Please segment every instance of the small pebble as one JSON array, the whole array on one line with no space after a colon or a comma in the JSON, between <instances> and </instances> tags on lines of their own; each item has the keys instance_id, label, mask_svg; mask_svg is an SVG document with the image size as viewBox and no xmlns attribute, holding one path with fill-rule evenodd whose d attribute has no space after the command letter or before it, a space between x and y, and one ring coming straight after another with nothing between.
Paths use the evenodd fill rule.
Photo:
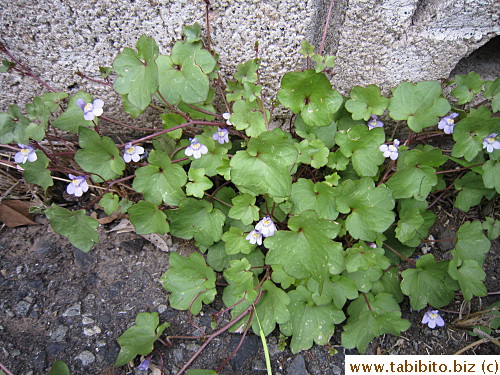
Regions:
<instances>
[{"instance_id":1,"label":"small pebble","mask_svg":"<svg viewBox=\"0 0 500 375\"><path fill-rule=\"evenodd\" d=\"M75 360L79 360L81 361L83 366L87 366L94 362L95 361L95 357L90 351L84 350L86 351L82 351L79 355L75 357Z\"/></svg>"},{"instance_id":2,"label":"small pebble","mask_svg":"<svg viewBox=\"0 0 500 375\"><path fill-rule=\"evenodd\" d=\"M65 317L79 316L81 313L81 303L79 302L77 302L66 310L63 314L64 318Z\"/></svg>"},{"instance_id":3,"label":"small pebble","mask_svg":"<svg viewBox=\"0 0 500 375\"><path fill-rule=\"evenodd\" d=\"M100 328L100 327L94 325L94 326L90 328L86 327L83 331L84 335L89 336L93 336L102 332Z\"/></svg>"}]
</instances>

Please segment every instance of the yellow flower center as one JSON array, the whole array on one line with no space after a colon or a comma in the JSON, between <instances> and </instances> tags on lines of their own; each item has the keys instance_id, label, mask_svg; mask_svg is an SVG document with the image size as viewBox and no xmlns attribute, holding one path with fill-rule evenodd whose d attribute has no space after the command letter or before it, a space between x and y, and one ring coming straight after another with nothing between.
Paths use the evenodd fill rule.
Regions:
<instances>
[{"instance_id":1,"label":"yellow flower center","mask_svg":"<svg viewBox=\"0 0 500 375\"><path fill-rule=\"evenodd\" d=\"M93 105L91 103L87 103L84 108L86 112L87 111L91 111L93 109Z\"/></svg>"},{"instance_id":2,"label":"yellow flower center","mask_svg":"<svg viewBox=\"0 0 500 375\"><path fill-rule=\"evenodd\" d=\"M270 225L271 221L270 223L270 220L263 220L263 225L266 226Z\"/></svg>"},{"instance_id":3,"label":"yellow flower center","mask_svg":"<svg viewBox=\"0 0 500 375\"><path fill-rule=\"evenodd\" d=\"M495 138L491 137L489 138L487 138L487 142L490 143L494 143L495 142Z\"/></svg>"},{"instance_id":4,"label":"yellow flower center","mask_svg":"<svg viewBox=\"0 0 500 375\"><path fill-rule=\"evenodd\" d=\"M129 154L134 154L135 152L135 147L131 146L133 147L130 147L125 151Z\"/></svg>"},{"instance_id":5,"label":"yellow flower center","mask_svg":"<svg viewBox=\"0 0 500 375\"><path fill-rule=\"evenodd\" d=\"M392 152L396 152L398 151L397 147L393 145L389 145L388 148L388 150Z\"/></svg>"},{"instance_id":6,"label":"yellow flower center","mask_svg":"<svg viewBox=\"0 0 500 375\"><path fill-rule=\"evenodd\" d=\"M438 318L438 314L433 313L429 315L432 320L434 320Z\"/></svg>"},{"instance_id":7,"label":"yellow flower center","mask_svg":"<svg viewBox=\"0 0 500 375\"><path fill-rule=\"evenodd\" d=\"M252 237L257 238L261 235L260 234L256 232L255 231L252 235Z\"/></svg>"},{"instance_id":8,"label":"yellow flower center","mask_svg":"<svg viewBox=\"0 0 500 375\"><path fill-rule=\"evenodd\" d=\"M192 142L191 147L196 150L199 149L201 144L199 143L193 143Z\"/></svg>"},{"instance_id":9,"label":"yellow flower center","mask_svg":"<svg viewBox=\"0 0 500 375\"><path fill-rule=\"evenodd\" d=\"M21 154L26 155L28 155L30 151L29 149L22 149L20 150Z\"/></svg>"},{"instance_id":10,"label":"yellow flower center","mask_svg":"<svg viewBox=\"0 0 500 375\"><path fill-rule=\"evenodd\" d=\"M447 124L450 125L454 124L454 120L452 119L447 119Z\"/></svg>"},{"instance_id":11,"label":"yellow flower center","mask_svg":"<svg viewBox=\"0 0 500 375\"><path fill-rule=\"evenodd\" d=\"M72 182L75 186L79 186L80 182L80 179L74 179L76 180L72 180Z\"/></svg>"}]
</instances>

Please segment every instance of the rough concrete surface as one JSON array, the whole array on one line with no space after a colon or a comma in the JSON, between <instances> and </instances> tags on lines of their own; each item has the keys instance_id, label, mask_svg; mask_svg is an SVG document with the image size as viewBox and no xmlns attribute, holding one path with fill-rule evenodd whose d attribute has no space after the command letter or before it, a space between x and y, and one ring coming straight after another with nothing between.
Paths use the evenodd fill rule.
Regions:
<instances>
[{"instance_id":1,"label":"rough concrete surface","mask_svg":"<svg viewBox=\"0 0 500 375\"><path fill-rule=\"evenodd\" d=\"M336 0L334 4L325 47L326 52L338 55L332 83L345 94L354 85L380 84L387 91L405 79L414 81L447 77L460 60L500 33L498 3L494 0ZM146 33L158 41L161 53L167 53L175 41L180 38L183 26L198 22L204 27L205 2L200 0L136 0L105 2L101 1L49 0L42 2L22 0L0 2L0 39L12 53L58 90L74 93L81 88L106 99L111 95L109 88L84 80L73 73L79 69L96 78L98 66L109 66L123 47L133 47L141 34ZM330 4L330 0L268 0L211 0L210 13L212 44L219 54L222 71L230 79L238 63L254 57L254 43L258 40L262 67L262 79L266 84L268 97L274 96L283 73L303 66L298 51L302 40L307 39L319 47ZM0 110L4 111L9 104L23 105L44 90L33 79L13 74L0 74L0 84L3 92L0 101Z\"/></svg>"}]
</instances>

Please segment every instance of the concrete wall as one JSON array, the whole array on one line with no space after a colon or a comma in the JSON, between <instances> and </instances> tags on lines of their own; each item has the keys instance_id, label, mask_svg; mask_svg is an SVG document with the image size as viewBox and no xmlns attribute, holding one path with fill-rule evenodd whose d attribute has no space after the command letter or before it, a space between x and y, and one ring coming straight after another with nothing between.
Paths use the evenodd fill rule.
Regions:
<instances>
[{"instance_id":1,"label":"concrete wall","mask_svg":"<svg viewBox=\"0 0 500 375\"><path fill-rule=\"evenodd\" d=\"M460 60L500 33L498 2L494 0L336 0L327 38L326 52L338 55L331 82L342 92L347 93L353 85L379 84L387 90L404 80L415 81L447 77ZM12 53L58 90L74 92L80 88L107 98L111 94L108 88L81 79L73 73L79 69L95 77L99 65L109 66L123 47L133 47L141 34L145 33L155 38L160 45L160 52L164 54L181 35L182 26L198 22L205 30L204 17L205 3L201 0L129 0L125 1L67 0L12 0L0 2L0 39ZM330 0L231 0L212 0L210 14L213 47L219 52L222 72L230 78L238 63L254 57L254 42L259 41L263 81L267 83L267 94L272 96L276 93L282 75L287 71L300 68L303 63L298 52L302 40L306 39L319 46ZM44 91L33 79L12 74L0 74L0 112L12 103L21 105Z\"/></svg>"}]
</instances>

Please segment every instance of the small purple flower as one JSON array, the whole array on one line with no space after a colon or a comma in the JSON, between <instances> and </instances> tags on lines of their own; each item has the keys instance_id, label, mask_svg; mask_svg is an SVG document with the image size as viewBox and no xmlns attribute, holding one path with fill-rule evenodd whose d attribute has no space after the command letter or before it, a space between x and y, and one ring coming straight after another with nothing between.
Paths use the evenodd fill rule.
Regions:
<instances>
[{"instance_id":1,"label":"small purple flower","mask_svg":"<svg viewBox=\"0 0 500 375\"><path fill-rule=\"evenodd\" d=\"M255 244L262 245L262 232L261 234L258 230L254 229L246 236L246 240L249 240L250 244Z\"/></svg>"},{"instance_id":2,"label":"small purple flower","mask_svg":"<svg viewBox=\"0 0 500 375\"><path fill-rule=\"evenodd\" d=\"M454 129L455 123L454 119L458 116L458 113L451 113L450 115L445 117L440 120L438 124L438 128L442 130L447 134L452 134Z\"/></svg>"},{"instance_id":3,"label":"small purple flower","mask_svg":"<svg viewBox=\"0 0 500 375\"><path fill-rule=\"evenodd\" d=\"M229 129L223 128L219 128L218 126L217 131L217 132L213 134L212 138L215 140L219 142L219 144L229 143L228 130Z\"/></svg>"},{"instance_id":4,"label":"small purple flower","mask_svg":"<svg viewBox=\"0 0 500 375\"><path fill-rule=\"evenodd\" d=\"M185 150L185 155L188 156L192 156L196 159L200 159L202 154L206 154L208 152L208 148L204 145L200 143L196 137L191 139L190 140L191 144Z\"/></svg>"},{"instance_id":5,"label":"small purple flower","mask_svg":"<svg viewBox=\"0 0 500 375\"><path fill-rule=\"evenodd\" d=\"M103 100L99 99L95 99L92 103L86 103L83 98L79 98L76 103L83 111L84 113L84 119L88 121L90 121L99 116L103 113L103 107L104 103Z\"/></svg>"},{"instance_id":6,"label":"small purple flower","mask_svg":"<svg viewBox=\"0 0 500 375\"><path fill-rule=\"evenodd\" d=\"M422 324L427 324L429 328L433 329L437 326L441 327L445 325L445 323L441 316L439 315L439 311L437 310L430 310L425 313L425 314L422 320Z\"/></svg>"},{"instance_id":7,"label":"small purple flower","mask_svg":"<svg viewBox=\"0 0 500 375\"><path fill-rule=\"evenodd\" d=\"M86 177L82 176L75 176L69 173L69 177L72 181L73 182L69 183L66 189L66 192L71 195L75 195L76 197L80 197L82 196L84 192L88 191L89 187L86 181Z\"/></svg>"},{"instance_id":8,"label":"small purple flower","mask_svg":"<svg viewBox=\"0 0 500 375\"><path fill-rule=\"evenodd\" d=\"M384 144L379 147L379 150L384 153L384 157L389 157L393 160L396 160L398 157L398 147L400 143L400 141L396 139L395 138L392 145L388 145Z\"/></svg>"},{"instance_id":9,"label":"small purple flower","mask_svg":"<svg viewBox=\"0 0 500 375\"><path fill-rule=\"evenodd\" d=\"M18 143L18 146L22 149L18 152L17 152L14 158L15 162L19 164L24 164L26 161L33 162L37 160L37 156L34 148L28 145L26 145Z\"/></svg>"},{"instance_id":10,"label":"small purple flower","mask_svg":"<svg viewBox=\"0 0 500 375\"><path fill-rule=\"evenodd\" d=\"M496 149L500 149L500 141L496 140L496 138L498 135L498 133L492 133L483 139L483 150L484 148L488 151L487 152L491 153Z\"/></svg>"},{"instance_id":11,"label":"small purple flower","mask_svg":"<svg viewBox=\"0 0 500 375\"><path fill-rule=\"evenodd\" d=\"M373 128L382 127L384 126L384 123L379 120L378 121L378 116L372 113L371 118L367 123L369 130L372 130Z\"/></svg>"},{"instance_id":12,"label":"small purple flower","mask_svg":"<svg viewBox=\"0 0 500 375\"><path fill-rule=\"evenodd\" d=\"M276 226L269 215L263 218L263 219L259 221L255 227L255 230L259 232L265 237L273 236L275 231L277 230Z\"/></svg>"},{"instance_id":13,"label":"small purple flower","mask_svg":"<svg viewBox=\"0 0 500 375\"><path fill-rule=\"evenodd\" d=\"M133 146L132 143L127 143L124 148L124 151L123 158L126 163L128 163L131 161L137 162L140 160L141 156L144 152L144 148L140 146Z\"/></svg>"},{"instance_id":14,"label":"small purple flower","mask_svg":"<svg viewBox=\"0 0 500 375\"><path fill-rule=\"evenodd\" d=\"M230 120L230 118L231 114L229 113L223 113L222 115L225 120L226 120L226 124L229 125L233 125Z\"/></svg>"},{"instance_id":15,"label":"small purple flower","mask_svg":"<svg viewBox=\"0 0 500 375\"><path fill-rule=\"evenodd\" d=\"M141 362L137 369L141 371L147 371L149 368L151 360L151 358L146 358L145 360Z\"/></svg>"}]
</instances>

